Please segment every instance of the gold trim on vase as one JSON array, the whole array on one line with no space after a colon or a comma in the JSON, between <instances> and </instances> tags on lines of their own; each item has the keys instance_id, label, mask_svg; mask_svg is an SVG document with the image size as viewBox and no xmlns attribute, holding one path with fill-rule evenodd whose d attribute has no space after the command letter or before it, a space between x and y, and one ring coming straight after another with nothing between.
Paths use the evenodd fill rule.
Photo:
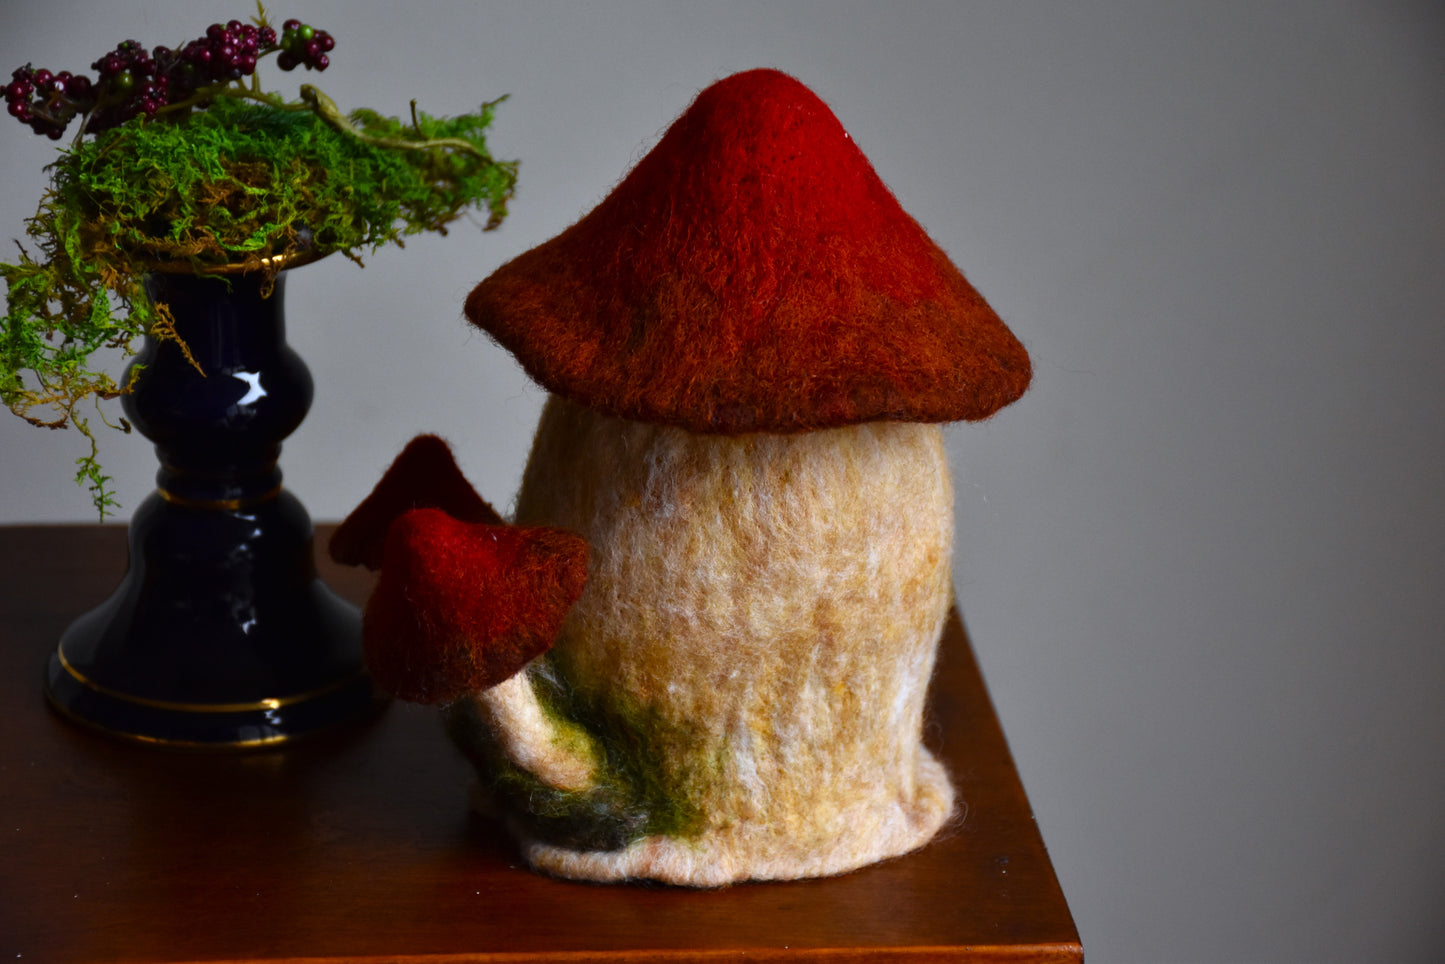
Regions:
<instances>
[{"instance_id":1,"label":"gold trim on vase","mask_svg":"<svg viewBox=\"0 0 1445 964\"><path fill-rule=\"evenodd\" d=\"M285 251L272 255L260 256L253 260L217 264L201 261L198 266L189 259L175 258L138 259L147 271L165 274L192 274L200 277L222 275L234 275L262 271L280 271L315 263L331 253L315 247L299 247L291 251Z\"/></svg>"},{"instance_id":2,"label":"gold trim on vase","mask_svg":"<svg viewBox=\"0 0 1445 964\"><path fill-rule=\"evenodd\" d=\"M133 704L161 710L188 713L214 713L218 714L276 710L329 695L351 685L364 676L364 671L359 670L351 675L328 685L305 693L279 698L264 698L260 700L238 703L185 703L160 700L123 693L93 681L77 670L67 659L61 646L56 646L56 655L60 664L71 677L87 688L109 697Z\"/></svg>"},{"instance_id":3,"label":"gold trim on vase","mask_svg":"<svg viewBox=\"0 0 1445 964\"><path fill-rule=\"evenodd\" d=\"M269 737L221 742L173 739L153 736L109 726L96 720L79 715L51 695L47 694L50 706L68 720L84 727L109 736L142 744L192 750L241 750L277 746L311 735L311 731L297 734L277 734Z\"/></svg>"},{"instance_id":4,"label":"gold trim on vase","mask_svg":"<svg viewBox=\"0 0 1445 964\"><path fill-rule=\"evenodd\" d=\"M157 491L163 500L171 504L186 508L231 511L236 511L257 506L275 500L281 493L283 488L280 484L259 495L242 499L193 499L178 495L158 486Z\"/></svg>"}]
</instances>

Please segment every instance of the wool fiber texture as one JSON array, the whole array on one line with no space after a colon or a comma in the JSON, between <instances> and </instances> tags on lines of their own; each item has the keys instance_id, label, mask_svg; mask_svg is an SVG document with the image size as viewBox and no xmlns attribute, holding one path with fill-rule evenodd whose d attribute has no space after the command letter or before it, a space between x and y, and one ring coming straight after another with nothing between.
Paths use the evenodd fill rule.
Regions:
<instances>
[{"instance_id":1,"label":"wool fiber texture","mask_svg":"<svg viewBox=\"0 0 1445 964\"><path fill-rule=\"evenodd\" d=\"M953 498L939 428L931 424L879 422L802 434L701 435L673 427L613 418L553 396L544 410L516 506L518 525L562 527L582 535L591 547L587 586L564 621L554 649L517 680L545 669L569 681L565 702L551 712L593 721L592 735L606 749L624 746L645 762L651 805L665 807L679 829L633 838L617 849L584 849L528 835L526 820L516 821L528 860L545 872L593 880L651 879L690 886L717 886L744 879L783 879L839 873L923 846L952 812L953 793L944 770L921 744L925 698L950 597Z\"/></svg>"},{"instance_id":2,"label":"wool fiber texture","mask_svg":"<svg viewBox=\"0 0 1445 964\"><path fill-rule=\"evenodd\" d=\"M944 253L902 208L825 103L794 78L774 70L755 70L728 77L705 90L610 195L570 229L499 268L470 294L466 315L515 355L529 374L550 391L624 419L679 425L701 433L795 432L879 420L938 422L981 419L1022 395L1032 375L1027 352Z\"/></svg>"}]
</instances>

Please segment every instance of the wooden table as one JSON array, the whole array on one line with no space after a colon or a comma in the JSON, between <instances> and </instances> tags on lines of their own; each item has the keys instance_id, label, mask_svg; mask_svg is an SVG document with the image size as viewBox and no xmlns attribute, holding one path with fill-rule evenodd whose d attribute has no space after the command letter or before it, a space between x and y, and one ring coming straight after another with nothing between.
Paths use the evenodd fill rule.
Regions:
<instances>
[{"instance_id":1,"label":"wooden table","mask_svg":"<svg viewBox=\"0 0 1445 964\"><path fill-rule=\"evenodd\" d=\"M930 740L950 766L967 811L938 839L916 854L828 880L744 885L704 892L652 886L599 886L548 879L527 871L498 827L467 813L468 767L445 741L436 712L398 703L371 725L270 751L213 753L157 749L111 739L70 724L48 710L40 691L45 660L69 620L106 597L125 567L124 529L98 526L0 527L0 832L0 962L365 960L372 961L707 960L841 960L1081 961L1080 942L959 621L950 623L935 684ZM332 585L355 600L367 592L368 576L322 564Z\"/></svg>"}]
</instances>

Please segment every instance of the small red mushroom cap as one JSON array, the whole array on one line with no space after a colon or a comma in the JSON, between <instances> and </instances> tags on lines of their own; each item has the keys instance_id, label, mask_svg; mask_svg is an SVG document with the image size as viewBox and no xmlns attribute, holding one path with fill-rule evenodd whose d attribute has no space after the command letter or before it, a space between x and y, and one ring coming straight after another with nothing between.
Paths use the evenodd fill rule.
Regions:
<instances>
[{"instance_id":1,"label":"small red mushroom cap","mask_svg":"<svg viewBox=\"0 0 1445 964\"><path fill-rule=\"evenodd\" d=\"M393 696L417 703L444 704L504 681L552 646L568 611L586 586L588 549L584 540L573 532L545 527L514 527L462 522L437 509L409 510L389 526L381 574L366 607L363 624L363 647L367 668L378 685Z\"/></svg>"},{"instance_id":2,"label":"small red mushroom cap","mask_svg":"<svg viewBox=\"0 0 1445 964\"><path fill-rule=\"evenodd\" d=\"M901 207L827 106L796 79L774 70L753 70L709 86L607 198L571 228L498 269L470 293L467 316L513 353L532 377L552 392L612 415L708 433L793 432L878 420L945 421L982 419L1021 395L1031 378L1026 350L935 243Z\"/></svg>"},{"instance_id":3,"label":"small red mushroom cap","mask_svg":"<svg viewBox=\"0 0 1445 964\"><path fill-rule=\"evenodd\" d=\"M477 494L458 467L447 443L435 435L419 435L408 444L393 462L369 495L350 513L333 534L328 546L332 559L344 565L361 565L373 571L381 567L387 533L392 523L409 510L422 507L439 508L459 521L499 524L503 521L497 512Z\"/></svg>"}]
</instances>

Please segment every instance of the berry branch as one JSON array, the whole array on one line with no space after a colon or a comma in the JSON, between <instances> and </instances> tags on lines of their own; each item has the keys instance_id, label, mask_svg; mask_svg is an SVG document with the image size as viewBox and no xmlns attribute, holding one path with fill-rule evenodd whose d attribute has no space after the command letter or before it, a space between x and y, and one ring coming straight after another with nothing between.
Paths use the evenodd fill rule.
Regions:
<instances>
[{"instance_id":1,"label":"berry branch","mask_svg":"<svg viewBox=\"0 0 1445 964\"><path fill-rule=\"evenodd\" d=\"M148 53L139 41L127 40L91 64L97 79L67 71L53 72L28 65L15 70L4 92L8 113L38 133L58 140L75 117L82 118L77 138L101 133L142 115L149 117L207 106L214 98L226 96L253 96L261 93L254 75L260 59L275 54L278 67L287 72L303 65L309 70L325 71L335 42L331 35L293 18L284 22L280 35L267 21L264 8L259 8L257 20L248 24L237 20L209 25L205 35L175 49L159 45ZM242 83L247 76L253 79L249 89Z\"/></svg>"}]
</instances>

